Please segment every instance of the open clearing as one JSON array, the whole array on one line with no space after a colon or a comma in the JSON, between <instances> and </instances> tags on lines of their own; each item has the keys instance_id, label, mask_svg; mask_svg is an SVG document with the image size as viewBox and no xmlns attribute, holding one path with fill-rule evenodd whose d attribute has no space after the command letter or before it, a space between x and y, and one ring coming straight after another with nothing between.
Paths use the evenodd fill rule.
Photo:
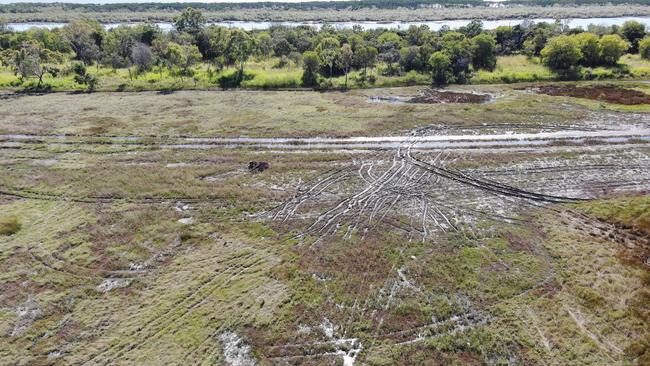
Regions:
<instances>
[{"instance_id":1,"label":"open clearing","mask_svg":"<svg viewBox=\"0 0 650 366\"><path fill-rule=\"evenodd\" d=\"M4 95L0 117L0 359L9 364L42 365L158 365L162 364L291 365L495 364L560 365L641 365L650 363L650 119L646 105L626 106L563 96L540 95L520 86L457 86L454 91L491 95L490 103L395 103L423 92L420 88L373 89L348 92L217 92L54 94L38 96ZM249 162L268 163L268 169L248 170ZM646 84L620 83L644 91Z\"/></svg>"}]
</instances>

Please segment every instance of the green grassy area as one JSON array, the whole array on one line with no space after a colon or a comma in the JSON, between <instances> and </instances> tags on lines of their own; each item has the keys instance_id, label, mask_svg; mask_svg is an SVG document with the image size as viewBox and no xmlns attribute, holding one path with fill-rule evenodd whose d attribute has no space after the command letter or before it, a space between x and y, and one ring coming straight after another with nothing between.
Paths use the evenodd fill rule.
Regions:
<instances>
[{"instance_id":1,"label":"green grassy area","mask_svg":"<svg viewBox=\"0 0 650 366\"><path fill-rule=\"evenodd\" d=\"M167 69L161 70L155 69L139 74L133 69L130 77L128 69L112 69L104 67L90 67L88 72L99 77L100 82L97 91L130 91L200 89L212 89L224 87L219 79L231 77L237 72L233 69L226 69L218 72L210 65L203 64L194 68L194 76L173 76ZM470 80L471 84L492 84L548 81L559 80L558 76L541 64L538 58L530 58L520 55L498 57L496 69L492 71L478 70ZM241 88L260 89L290 89L302 87L302 67L294 65L277 68L278 59L272 58L267 60L248 62L245 71L246 76L240 86ZM368 72L375 78L374 82L363 80L361 71L351 71L348 76L348 89L381 87L392 87L418 85L431 85L430 75L413 71L395 76L384 76L385 65L380 64L377 68ZM638 79L650 76L650 61L641 59L638 55L625 55L616 67L585 68L582 73L584 78L597 80L610 79ZM85 90L84 86L76 83L72 74L54 77L46 76L44 82L51 86L51 91L64 91ZM0 88L15 90L20 90L37 85L34 79L21 84L16 76L7 67L0 67ZM345 76L336 76L327 81L330 88L339 89L345 88ZM63 71L71 65L61 65Z\"/></svg>"},{"instance_id":2,"label":"green grassy area","mask_svg":"<svg viewBox=\"0 0 650 366\"><path fill-rule=\"evenodd\" d=\"M638 196L626 198L615 198L599 202L595 202L584 206L586 212L600 219L612 222L623 226L650 233L650 197L646 196Z\"/></svg>"}]
</instances>

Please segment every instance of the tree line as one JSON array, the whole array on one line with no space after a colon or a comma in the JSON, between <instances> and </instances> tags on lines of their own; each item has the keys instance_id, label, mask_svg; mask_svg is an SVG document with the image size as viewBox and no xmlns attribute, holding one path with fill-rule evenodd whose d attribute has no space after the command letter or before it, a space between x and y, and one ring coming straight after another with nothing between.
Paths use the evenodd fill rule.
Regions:
<instances>
[{"instance_id":1,"label":"tree line","mask_svg":"<svg viewBox=\"0 0 650 366\"><path fill-rule=\"evenodd\" d=\"M5 66L10 67L21 80L36 79L38 88L44 84L44 75L75 74L75 80L91 89L99 82L86 68L92 65L128 70L129 78L136 78L140 73L151 71L181 79L194 77L198 63L206 64L209 79L228 67L237 70L233 75L214 81L223 86L238 86L247 76L245 71L247 62L252 59L260 60L277 59L278 66L297 65L303 67L302 86L331 88L332 78L344 76L347 88L349 73L354 70L357 84L372 84L378 75L395 76L413 71L429 74L433 84L466 83L477 70L494 70L499 55L524 54L531 57L539 57L544 64L566 78L579 77L581 67L614 66L623 54L640 52L643 57L650 57L650 39L643 24L631 21L621 26L590 26L586 29L569 27L561 21L550 23L525 22L514 26L503 26L487 31L478 19L455 30L445 27L435 32L426 26L412 26L405 30L363 30L357 26L350 29L337 29L329 24L317 29L306 26L293 27L275 26L263 31L247 31L208 24L200 9L187 8L175 19L173 31L164 32L155 24L140 24L133 26L120 26L106 31L100 23L89 20L74 21L59 29L33 28L23 32L13 32L5 25L0 24L0 59Z\"/></svg>"}]
</instances>

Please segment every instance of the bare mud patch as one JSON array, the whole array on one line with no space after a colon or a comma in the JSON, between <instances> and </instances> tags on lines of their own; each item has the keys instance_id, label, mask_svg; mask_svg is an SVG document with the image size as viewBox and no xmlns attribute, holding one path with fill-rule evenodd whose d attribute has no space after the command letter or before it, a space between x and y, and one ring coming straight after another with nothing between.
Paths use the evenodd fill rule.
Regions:
<instances>
[{"instance_id":1,"label":"bare mud patch","mask_svg":"<svg viewBox=\"0 0 650 366\"><path fill-rule=\"evenodd\" d=\"M488 102L492 100L492 96L488 94L469 93L435 90L426 90L421 93L423 94L410 99L409 103L430 104L462 103L479 104Z\"/></svg>"},{"instance_id":2,"label":"bare mud patch","mask_svg":"<svg viewBox=\"0 0 650 366\"><path fill-rule=\"evenodd\" d=\"M591 86L587 87L565 86L552 86L545 86L533 89L539 93L554 96L564 96L587 99L616 104L631 105L635 105L650 104L650 95L637 90L621 88L614 86Z\"/></svg>"},{"instance_id":3,"label":"bare mud patch","mask_svg":"<svg viewBox=\"0 0 650 366\"><path fill-rule=\"evenodd\" d=\"M41 317L43 313L40 306L36 300L30 297L28 300L16 309L16 313L19 318L13 329L10 334L11 337L21 336L33 322Z\"/></svg>"},{"instance_id":4,"label":"bare mud patch","mask_svg":"<svg viewBox=\"0 0 650 366\"><path fill-rule=\"evenodd\" d=\"M415 96L370 96L367 101L368 103L383 104L437 104L464 103L478 104L490 102L495 98L489 94L470 93L438 90L429 89L425 89Z\"/></svg>"},{"instance_id":5,"label":"bare mud patch","mask_svg":"<svg viewBox=\"0 0 650 366\"><path fill-rule=\"evenodd\" d=\"M255 360L251 355L251 347L245 343L243 339L235 333L230 331L223 332L218 337L223 349L223 353L226 364L232 366L252 366L257 364Z\"/></svg>"},{"instance_id":6,"label":"bare mud patch","mask_svg":"<svg viewBox=\"0 0 650 366\"><path fill-rule=\"evenodd\" d=\"M99 284L95 289L103 293L109 292L115 289L123 288L127 287L131 284L131 280L127 279L117 278L107 278Z\"/></svg>"}]
</instances>

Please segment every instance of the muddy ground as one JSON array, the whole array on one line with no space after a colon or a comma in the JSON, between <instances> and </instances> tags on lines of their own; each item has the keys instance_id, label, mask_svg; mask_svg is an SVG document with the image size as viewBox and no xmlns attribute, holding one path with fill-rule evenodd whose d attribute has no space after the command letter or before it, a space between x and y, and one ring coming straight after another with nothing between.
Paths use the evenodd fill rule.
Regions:
<instances>
[{"instance_id":1,"label":"muddy ground","mask_svg":"<svg viewBox=\"0 0 650 366\"><path fill-rule=\"evenodd\" d=\"M645 230L650 186L650 119L647 114L598 111L579 121L556 120L553 124L529 120L516 124L463 125L435 123L407 128L399 134L328 138L319 137L227 138L217 136L156 134L161 126L153 125L149 134L64 134L65 126L43 134L43 127L0 136L0 216L15 217L21 225L13 234L0 236L0 358L11 364L57 365L160 364L292 365L489 364L644 364L650 357L647 310L648 238ZM250 173L249 162L268 162L268 170ZM138 129L146 132L146 123L139 121Z\"/></svg>"},{"instance_id":2,"label":"muddy ground","mask_svg":"<svg viewBox=\"0 0 650 366\"><path fill-rule=\"evenodd\" d=\"M492 99L490 95L484 94L465 93L459 92L434 90L432 89L427 89L423 91L422 95L416 96L409 100L410 103L423 103L427 104L448 103L486 103Z\"/></svg>"}]
</instances>

